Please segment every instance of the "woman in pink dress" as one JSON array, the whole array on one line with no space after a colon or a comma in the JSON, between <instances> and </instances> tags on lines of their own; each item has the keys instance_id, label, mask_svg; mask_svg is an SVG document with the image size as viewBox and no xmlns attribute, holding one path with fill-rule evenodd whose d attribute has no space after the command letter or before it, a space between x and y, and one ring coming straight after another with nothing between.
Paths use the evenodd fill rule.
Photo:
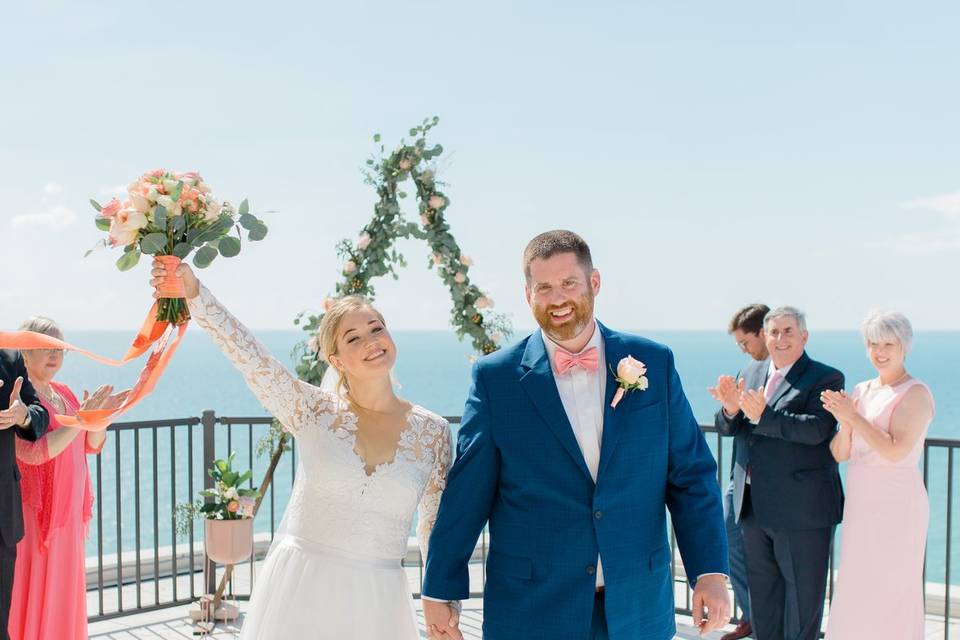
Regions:
<instances>
[{"instance_id":1,"label":"woman in pink dress","mask_svg":"<svg viewBox=\"0 0 960 640\"><path fill-rule=\"evenodd\" d=\"M36 349L23 351L24 360L30 379L51 419L47 434L35 442L18 441L16 451L21 477L24 518L24 537L18 544L8 631L11 640L78 640L87 638L86 585L84 561L84 543L88 522L91 518L93 498L86 454L99 454L105 442L106 432L84 432L74 428L60 426L54 418L54 414L75 415L79 409L113 408L121 404L127 392L111 395L112 387L102 387L81 403L67 386L53 381L63 363L63 350ZM34 331L62 339L62 333L54 322L45 318L33 318L22 325L21 330Z\"/></svg>"},{"instance_id":2,"label":"woman in pink dress","mask_svg":"<svg viewBox=\"0 0 960 640\"><path fill-rule=\"evenodd\" d=\"M836 417L841 427L830 445L837 461L848 461L840 562L836 588L828 617L826 640L848 640L865 637L874 640L922 640L924 636L923 561L929 514L928 500L919 466L925 435L934 413L934 402L928 387L905 371L905 359L913 338L910 322L901 313L881 312L870 314L861 327L869 358L879 377L858 384L852 395L827 390L822 396L824 407Z\"/></svg>"}]
</instances>

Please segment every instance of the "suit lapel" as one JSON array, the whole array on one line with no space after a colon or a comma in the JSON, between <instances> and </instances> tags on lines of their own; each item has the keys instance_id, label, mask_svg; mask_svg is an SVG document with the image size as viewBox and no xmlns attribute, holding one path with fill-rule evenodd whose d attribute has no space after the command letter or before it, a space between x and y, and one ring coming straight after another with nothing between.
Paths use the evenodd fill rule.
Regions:
<instances>
[{"instance_id":1,"label":"suit lapel","mask_svg":"<svg viewBox=\"0 0 960 640\"><path fill-rule=\"evenodd\" d=\"M794 388L795 381L799 379L809 365L810 360L805 351L791 368L784 379L781 383L768 403L769 407L775 407L782 397L790 390Z\"/></svg>"},{"instance_id":2,"label":"suit lapel","mask_svg":"<svg viewBox=\"0 0 960 640\"><path fill-rule=\"evenodd\" d=\"M563 405L559 394L541 333L537 332L528 339L521 365L526 371L520 378L521 385L547 425L566 450L582 473L592 482L592 477L586 464Z\"/></svg>"},{"instance_id":3,"label":"suit lapel","mask_svg":"<svg viewBox=\"0 0 960 640\"><path fill-rule=\"evenodd\" d=\"M619 385L616 381L614 373L620 360L628 355L625 351L626 347L623 343L619 334L610 330L598 322L598 326L603 337L606 366L606 380L603 409L603 427L598 478L613 455L615 449L624 426L625 407L629 402L631 394L637 392L628 392L621 400L616 410L611 407L612 400Z\"/></svg>"}]
</instances>

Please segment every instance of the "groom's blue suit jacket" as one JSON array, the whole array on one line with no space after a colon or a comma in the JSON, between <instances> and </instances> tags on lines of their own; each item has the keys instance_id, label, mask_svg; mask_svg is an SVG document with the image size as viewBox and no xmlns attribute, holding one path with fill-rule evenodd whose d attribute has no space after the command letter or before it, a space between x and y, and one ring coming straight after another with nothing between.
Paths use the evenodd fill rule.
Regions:
<instances>
[{"instance_id":1,"label":"groom's blue suit jacket","mask_svg":"<svg viewBox=\"0 0 960 640\"><path fill-rule=\"evenodd\" d=\"M484 524L489 522L489 546L484 594L484 638L491 640L541 639L546 640L587 640L590 632L598 554L602 558L608 627L611 640L668 640L675 632L673 592L665 507L669 509L687 575L692 581L704 573L727 573L727 547L716 465L685 397L670 349L643 338L612 331L600 325L608 368L630 355L646 364L649 389L629 391L615 409L609 406L618 385L608 369L598 481L593 482L563 407L540 331L477 362L458 437L457 458L449 475L429 547L423 595L441 600L465 599L469 592L467 564Z\"/></svg>"}]
</instances>

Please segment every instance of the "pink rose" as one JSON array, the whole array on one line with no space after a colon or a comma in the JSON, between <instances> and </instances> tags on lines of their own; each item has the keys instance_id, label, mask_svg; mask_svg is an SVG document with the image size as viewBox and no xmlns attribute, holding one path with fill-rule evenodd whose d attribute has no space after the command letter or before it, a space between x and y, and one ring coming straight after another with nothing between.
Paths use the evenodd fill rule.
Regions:
<instances>
[{"instance_id":1,"label":"pink rose","mask_svg":"<svg viewBox=\"0 0 960 640\"><path fill-rule=\"evenodd\" d=\"M413 165L412 161L408 158L404 157L399 163L399 168L404 171L409 170Z\"/></svg>"},{"instance_id":2,"label":"pink rose","mask_svg":"<svg viewBox=\"0 0 960 640\"><path fill-rule=\"evenodd\" d=\"M461 255L459 259L460 263L463 265L468 267L473 266L474 262L473 261L469 256L465 255Z\"/></svg>"},{"instance_id":3,"label":"pink rose","mask_svg":"<svg viewBox=\"0 0 960 640\"><path fill-rule=\"evenodd\" d=\"M215 222L219 217L222 210L222 205L211 198L207 200L204 218L207 222Z\"/></svg>"},{"instance_id":4,"label":"pink rose","mask_svg":"<svg viewBox=\"0 0 960 640\"><path fill-rule=\"evenodd\" d=\"M235 500L231 500L227 505L227 511L231 513L235 513L239 510L240 506L239 501Z\"/></svg>"},{"instance_id":5,"label":"pink rose","mask_svg":"<svg viewBox=\"0 0 960 640\"><path fill-rule=\"evenodd\" d=\"M421 214L420 218L423 226L429 226L430 222L429 217L425 214Z\"/></svg>"},{"instance_id":6,"label":"pink rose","mask_svg":"<svg viewBox=\"0 0 960 640\"><path fill-rule=\"evenodd\" d=\"M348 260L345 265L343 271L347 275L355 273L357 270L357 264L352 260Z\"/></svg>"},{"instance_id":7,"label":"pink rose","mask_svg":"<svg viewBox=\"0 0 960 640\"><path fill-rule=\"evenodd\" d=\"M143 194L136 192L130 194L130 199L134 208L138 211L145 214L150 212L152 205Z\"/></svg>"},{"instance_id":8,"label":"pink rose","mask_svg":"<svg viewBox=\"0 0 960 640\"><path fill-rule=\"evenodd\" d=\"M137 239L139 234L139 230L147 226L148 222L146 215L131 208L125 208L118 211L111 220L111 226L109 232L109 240L112 246L126 246L134 243Z\"/></svg>"},{"instance_id":9,"label":"pink rose","mask_svg":"<svg viewBox=\"0 0 960 640\"><path fill-rule=\"evenodd\" d=\"M500 344L505 336L500 332L495 332L490 335L490 340L496 344Z\"/></svg>"},{"instance_id":10,"label":"pink rose","mask_svg":"<svg viewBox=\"0 0 960 640\"><path fill-rule=\"evenodd\" d=\"M119 210L124 206L117 198L114 198L104 206L101 208L100 215L105 218L110 218L114 217Z\"/></svg>"},{"instance_id":11,"label":"pink rose","mask_svg":"<svg viewBox=\"0 0 960 640\"><path fill-rule=\"evenodd\" d=\"M482 309L493 308L494 305L493 300L485 296L478 298L474 305L478 309Z\"/></svg>"},{"instance_id":12,"label":"pink rose","mask_svg":"<svg viewBox=\"0 0 960 640\"><path fill-rule=\"evenodd\" d=\"M324 311L328 313L333 306L335 302L336 301L332 298L329 297L325 298L323 303Z\"/></svg>"},{"instance_id":13,"label":"pink rose","mask_svg":"<svg viewBox=\"0 0 960 640\"><path fill-rule=\"evenodd\" d=\"M369 245L371 241L371 237L366 233L362 233L359 237L357 241L357 245L358 249L362 251L366 249Z\"/></svg>"},{"instance_id":14,"label":"pink rose","mask_svg":"<svg viewBox=\"0 0 960 640\"><path fill-rule=\"evenodd\" d=\"M434 253L433 256L433 264L438 265L442 264L443 260L443 256L439 253Z\"/></svg>"},{"instance_id":15,"label":"pink rose","mask_svg":"<svg viewBox=\"0 0 960 640\"><path fill-rule=\"evenodd\" d=\"M461 272L457 272L454 277L455 282L459 284L463 284L466 280L466 278L465 274Z\"/></svg>"},{"instance_id":16,"label":"pink rose","mask_svg":"<svg viewBox=\"0 0 960 640\"><path fill-rule=\"evenodd\" d=\"M437 210L441 209L446 203L446 199L438 195L434 195L429 198L428 202L428 206L432 209Z\"/></svg>"},{"instance_id":17,"label":"pink rose","mask_svg":"<svg viewBox=\"0 0 960 640\"><path fill-rule=\"evenodd\" d=\"M631 356L627 356L620 361L617 367L617 376L624 382L630 385L637 384L646 372L646 368L644 364Z\"/></svg>"}]
</instances>

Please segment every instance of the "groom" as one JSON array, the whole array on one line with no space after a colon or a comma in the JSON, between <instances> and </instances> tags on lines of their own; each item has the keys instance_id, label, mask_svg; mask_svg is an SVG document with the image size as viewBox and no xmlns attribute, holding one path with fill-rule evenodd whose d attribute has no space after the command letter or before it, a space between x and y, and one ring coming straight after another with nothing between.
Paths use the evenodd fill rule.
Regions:
<instances>
[{"instance_id":1,"label":"groom","mask_svg":"<svg viewBox=\"0 0 960 640\"><path fill-rule=\"evenodd\" d=\"M669 509L688 579L694 584L694 620L705 634L726 624L731 610L726 586L727 548L716 466L683 392L670 349L648 340L608 329L593 318L594 299L601 285L585 240L570 231L548 231L531 240L524 253L527 299L541 330L477 363L458 438L458 458L450 472L431 540L423 589L424 614L431 639L461 638L452 601L469 597L468 562L484 524L489 522L490 546L486 569L483 635L488 640L511 640L527 637L549 640L666 640L675 636L674 607L665 507ZM611 406L619 385L612 371L629 356L645 364L648 387L627 391L615 408Z\"/></svg>"}]
</instances>

